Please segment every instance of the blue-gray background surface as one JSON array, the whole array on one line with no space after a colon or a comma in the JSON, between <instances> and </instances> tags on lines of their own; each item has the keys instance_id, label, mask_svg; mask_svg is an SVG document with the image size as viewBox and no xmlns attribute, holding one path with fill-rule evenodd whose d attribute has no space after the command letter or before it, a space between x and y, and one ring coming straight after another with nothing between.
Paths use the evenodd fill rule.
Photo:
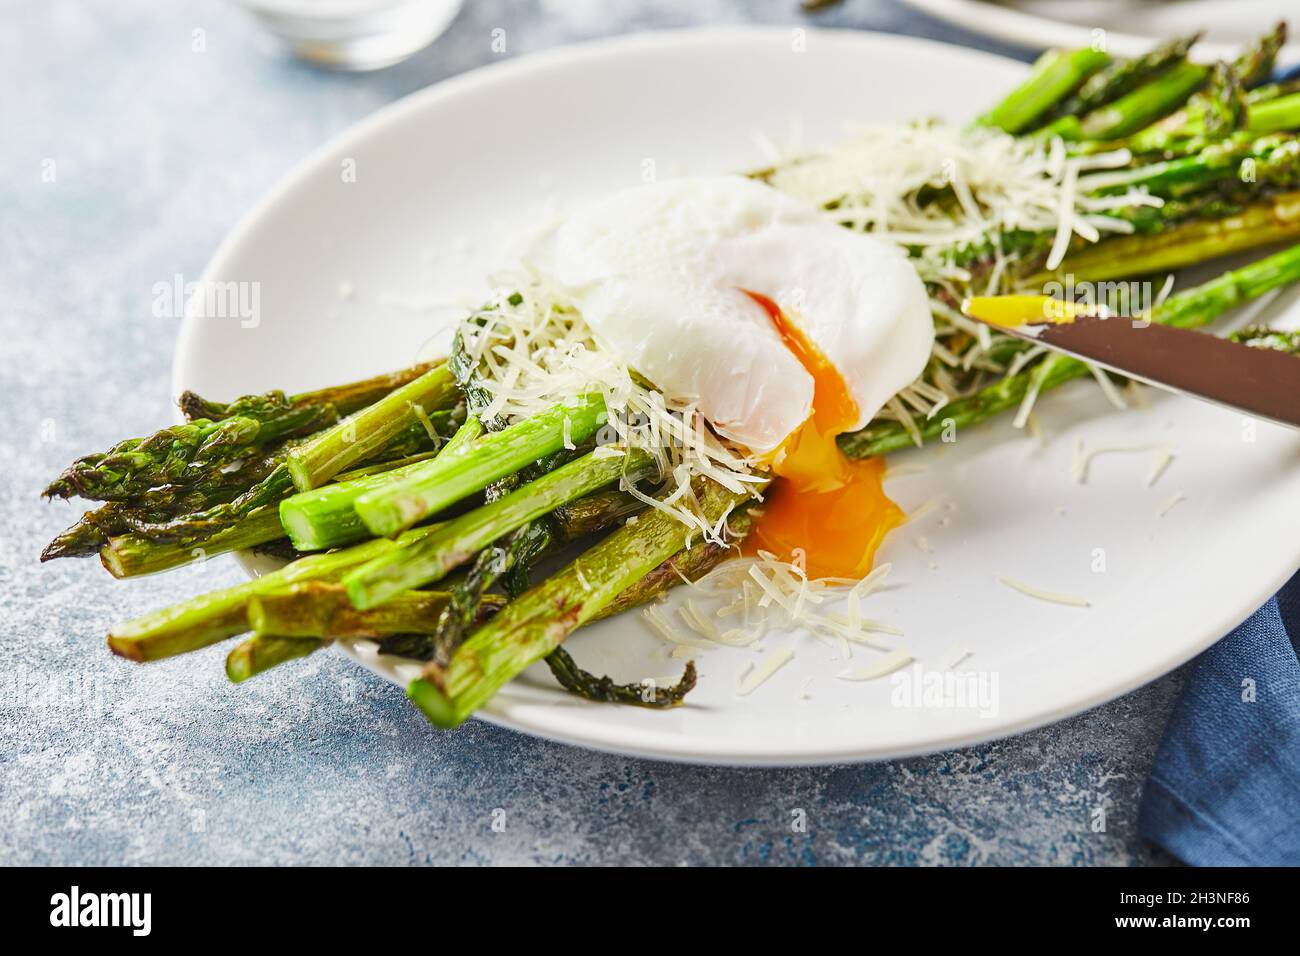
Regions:
<instances>
[{"instance_id":1,"label":"blue-gray background surface","mask_svg":"<svg viewBox=\"0 0 1300 956\"><path fill-rule=\"evenodd\" d=\"M365 77L324 74L289 60L236 5L218 1L177 3L3 0L0 11L0 431L0 863L152 864L573 863L949 863L1130 864L1160 861L1135 833L1138 796L1181 680L1178 673L1081 717L1000 743L896 763L802 770L748 770L683 767L590 753L478 724L435 734L394 688L334 655L319 655L234 688L223 677L223 648L143 668L113 658L101 641L107 624L241 578L230 558L146 580L113 583L93 562L35 563L42 544L76 516L71 506L37 500L45 479L73 457L169 421L168 375L177 324L150 316L150 287L177 274L197 276L226 231L288 168L333 134L403 94L492 60L491 31L506 28L513 56L595 36L649 28L737 22L821 23L915 34L1016 54L882 0L856 0L813 18L799 13L795 0L557 0L513 3L472 0L437 44L399 67ZM793 832L798 809L806 812L807 832ZM204 30L205 51L192 50L194 30Z\"/></svg>"}]
</instances>

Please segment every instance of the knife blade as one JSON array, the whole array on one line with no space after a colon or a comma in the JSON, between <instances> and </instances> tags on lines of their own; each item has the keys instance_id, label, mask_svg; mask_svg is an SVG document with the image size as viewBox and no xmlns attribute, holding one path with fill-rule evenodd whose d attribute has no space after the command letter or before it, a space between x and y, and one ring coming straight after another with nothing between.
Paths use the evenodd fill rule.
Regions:
<instances>
[{"instance_id":1,"label":"knife blade","mask_svg":"<svg viewBox=\"0 0 1300 956\"><path fill-rule=\"evenodd\" d=\"M1202 332L1134 320L1036 296L972 297L961 304L963 313L1002 332L1044 346L1139 381L1285 425L1300 428L1300 357L1277 350L1248 346ZM1024 321L1039 316L1041 321Z\"/></svg>"}]
</instances>

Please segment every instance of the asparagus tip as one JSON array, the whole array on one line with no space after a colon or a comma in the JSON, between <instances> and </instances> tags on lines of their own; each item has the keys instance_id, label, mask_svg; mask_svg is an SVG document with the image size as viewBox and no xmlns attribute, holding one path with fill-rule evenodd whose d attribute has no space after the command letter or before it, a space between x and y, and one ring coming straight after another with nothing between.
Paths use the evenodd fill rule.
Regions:
<instances>
[{"instance_id":1,"label":"asparagus tip","mask_svg":"<svg viewBox=\"0 0 1300 956\"><path fill-rule=\"evenodd\" d=\"M60 476L45 487L41 494L42 498L46 500L57 498L66 500L76 494L76 489L64 476Z\"/></svg>"},{"instance_id":2,"label":"asparagus tip","mask_svg":"<svg viewBox=\"0 0 1300 956\"><path fill-rule=\"evenodd\" d=\"M186 390L177 398L177 403L187 421L192 421L197 418L205 417L205 400L191 390Z\"/></svg>"},{"instance_id":3,"label":"asparagus tip","mask_svg":"<svg viewBox=\"0 0 1300 956\"><path fill-rule=\"evenodd\" d=\"M454 728L464 721L466 715L458 713L451 700L434 682L425 678L418 678L411 681L407 689L408 698L416 704L432 724L443 729Z\"/></svg>"}]
</instances>

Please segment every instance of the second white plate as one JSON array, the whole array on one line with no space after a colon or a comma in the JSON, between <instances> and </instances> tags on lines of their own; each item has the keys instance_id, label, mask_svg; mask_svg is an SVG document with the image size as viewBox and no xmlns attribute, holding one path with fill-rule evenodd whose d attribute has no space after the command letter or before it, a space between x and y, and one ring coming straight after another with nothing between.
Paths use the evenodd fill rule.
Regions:
<instances>
[{"instance_id":1,"label":"second white plate","mask_svg":"<svg viewBox=\"0 0 1300 956\"><path fill-rule=\"evenodd\" d=\"M1296 9L1289 0L1147 0L967 0L903 0L910 5L937 18L996 39L1034 49L1088 47L1100 41L1111 54L1128 57L1144 53L1163 40L1201 30L1205 36L1196 49L1196 58L1208 61L1234 59L1243 47L1273 27L1279 21L1295 15ZM1283 66L1300 62L1300 44L1288 43L1278 59Z\"/></svg>"}]
</instances>

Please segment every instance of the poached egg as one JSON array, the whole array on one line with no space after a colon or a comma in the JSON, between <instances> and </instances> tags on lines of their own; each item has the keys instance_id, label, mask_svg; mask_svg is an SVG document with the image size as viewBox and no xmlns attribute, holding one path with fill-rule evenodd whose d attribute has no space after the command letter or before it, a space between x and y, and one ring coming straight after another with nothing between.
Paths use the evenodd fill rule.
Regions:
<instances>
[{"instance_id":1,"label":"poached egg","mask_svg":"<svg viewBox=\"0 0 1300 956\"><path fill-rule=\"evenodd\" d=\"M839 452L835 436L865 426L892 396L919 377L931 353L933 326L926 289L902 250L892 243L836 225L817 208L743 176L674 179L621 192L577 210L557 228L547 269L574 302L599 341L666 394L694 404L714 430L769 466L777 479L769 489L746 546L801 564L810 576L862 576L885 533L902 521L902 512L882 493L882 462L849 460Z\"/></svg>"}]
</instances>

